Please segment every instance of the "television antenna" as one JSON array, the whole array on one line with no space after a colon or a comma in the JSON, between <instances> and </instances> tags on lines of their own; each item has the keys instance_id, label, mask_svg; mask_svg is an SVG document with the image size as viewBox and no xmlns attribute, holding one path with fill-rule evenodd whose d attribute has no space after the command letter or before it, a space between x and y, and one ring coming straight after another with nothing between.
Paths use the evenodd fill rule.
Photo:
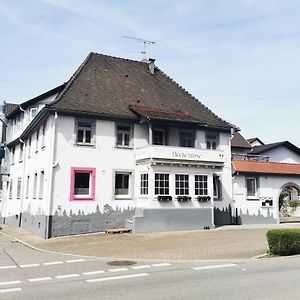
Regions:
<instances>
[{"instance_id":1,"label":"television antenna","mask_svg":"<svg viewBox=\"0 0 300 300\"><path fill-rule=\"evenodd\" d=\"M141 53L142 54L145 56L146 59L146 55L147 45L152 45L150 44L155 45L156 43L154 41L146 40L139 38L137 38L129 36L124 36L124 35L121 37L126 38L136 40L136 41L144 44L143 52L142 50Z\"/></svg>"}]
</instances>

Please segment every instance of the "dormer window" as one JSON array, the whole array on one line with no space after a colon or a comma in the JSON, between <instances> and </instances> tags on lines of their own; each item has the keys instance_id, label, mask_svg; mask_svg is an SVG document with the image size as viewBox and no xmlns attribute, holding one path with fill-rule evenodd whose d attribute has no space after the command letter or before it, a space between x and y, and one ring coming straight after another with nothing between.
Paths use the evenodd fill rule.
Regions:
<instances>
[{"instance_id":1,"label":"dormer window","mask_svg":"<svg viewBox=\"0 0 300 300\"><path fill-rule=\"evenodd\" d=\"M35 116L36 116L38 111L37 107L34 107L30 109L30 114L32 120Z\"/></svg>"}]
</instances>

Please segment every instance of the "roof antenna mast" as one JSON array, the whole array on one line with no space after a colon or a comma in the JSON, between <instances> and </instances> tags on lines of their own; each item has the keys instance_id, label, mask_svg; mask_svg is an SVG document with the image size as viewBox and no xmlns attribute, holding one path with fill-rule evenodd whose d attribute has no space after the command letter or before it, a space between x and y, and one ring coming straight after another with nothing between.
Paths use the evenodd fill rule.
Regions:
<instances>
[{"instance_id":1,"label":"roof antenna mast","mask_svg":"<svg viewBox=\"0 0 300 300\"><path fill-rule=\"evenodd\" d=\"M121 36L124 38L132 39L144 44L144 47L142 52L141 50L141 54L145 56L143 57L146 58L146 53L147 45L151 45L151 44L155 45L155 42L153 41L141 39L142 38L137 38L129 36Z\"/></svg>"}]
</instances>

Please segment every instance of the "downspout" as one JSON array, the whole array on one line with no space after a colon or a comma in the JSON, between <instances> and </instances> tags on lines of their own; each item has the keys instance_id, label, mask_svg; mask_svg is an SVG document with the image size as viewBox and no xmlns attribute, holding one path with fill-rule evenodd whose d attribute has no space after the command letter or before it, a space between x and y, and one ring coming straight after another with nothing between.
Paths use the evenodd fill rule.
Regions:
<instances>
[{"instance_id":1,"label":"downspout","mask_svg":"<svg viewBox=\"0 0 300 300\"><path fill-rule=\"evenodd\" d=\"M19 218L19 227L21 227L22 221L23 201L24 202L25 179L25 175L26 159L26 153L25 142L20 137L19 139L20 143L24 144L23 145L23 173L21 181L22 186L21 199L20 211Z\"/></svg>"},{"instance_id":2,"label":"downspout","mask_svg":"<svg viewBox=\"0 0 300 300\"><path fill-rule=\"evenodd\" d=\"M50 161L49 176L49 182L48 186L50 189L48 195L49 193L49 199L48 197L49 205L49 213L47 217L46 223L47 225L46 227L45 238L50 238L52 233L52 216L51 216L53 205L52 201L53 193L53 169L57 166L57 162L55 162L56 155L55 151L56 143L56 124L58 117L57 111L56 113L55 111L53 122L53 126L50 145L52 145L51 153L50 156L52 156Z\"/></svg>"}]
</instances>

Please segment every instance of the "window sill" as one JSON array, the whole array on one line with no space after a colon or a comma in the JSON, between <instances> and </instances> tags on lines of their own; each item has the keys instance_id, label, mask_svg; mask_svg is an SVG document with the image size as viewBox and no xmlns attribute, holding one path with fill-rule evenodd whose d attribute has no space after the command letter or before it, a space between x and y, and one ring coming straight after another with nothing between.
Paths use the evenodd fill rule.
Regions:
<instances>
[{"instance_id":1,"label":"window sill","mask_svg":"<svg viewBox=\"0 0 300 300\"><path fill-rule=\"evenodd\" d=\"M133 146L128 146L116 145L115 148L122 149L130 149L128 150L132 149L130 150L134 149Z\"/></svg>"},{"instance_id":2,"label":"window sill","mask_svg":"<svg viewBox=\"0 0 300 300\"><path fill-rule=\"evenodd\" d=\"M247 201L260 201L259 197L255 196L256 197L247 197Z\"/></svg>"},{"instance_id":3,"label":"window sill","mask_svg":"<svg viewBox=\"0 0 300 300\"><path fill-rule=\"evenodd\" d=\"M120 195L115 195L115 200L132 200L133 199L132 196Z\"/></svg>"},{"instance_id":4,"label":"window sill","mask_svg":"<svg viewBox=\"0 0 300 300\"><path fill-rule=\"evenodd\" d=\"M76 142L75 145L75 146L84 147L84 146L87 147L92 147L90 148L95 147L95 144L89 143L80 143Z\"/></svg>"},{"instance_id":5,"label":"window sill","mask_svg":"<svg viewBox=\"0 0 300 300\"><path fill-rule=\"evenodd\" d=\"M213 198L214 201L222 201L224 199L220 198Z\"/></svg>"},{"instance_id":6,"label":"window sill","mask_svg":"<svg viewBox=\"0 0 300 300\"><path fill-rule=\"evenodd\" d=\"M88 197L77 197L79 198L75 197L73 198L71 198L70 201L94 201L95 199L96 198Z\"/></svg>"}]
</instances>

